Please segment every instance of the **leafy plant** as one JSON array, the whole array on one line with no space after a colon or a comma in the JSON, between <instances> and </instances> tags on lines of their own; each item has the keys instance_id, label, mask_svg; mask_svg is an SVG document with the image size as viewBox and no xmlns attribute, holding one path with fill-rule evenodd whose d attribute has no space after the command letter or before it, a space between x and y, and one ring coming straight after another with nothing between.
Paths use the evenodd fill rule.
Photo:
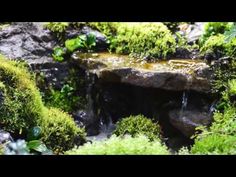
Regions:
<instances>
[{"instance_id":1,"label":"leafy plant","mask_svg":"<svg viewBox=\"0 0 236 177\"><path fill-rule=\"evenodd\" d=\"M198 134L195 140L195 144L193 146L191 150L192 153L197 154L235 154L236 152L236 141L235 137L236 133L236 116L235 101L236 81L234 80L233 80L228 82L226 90L222 93L221 105L223 103L225 103L223 107L221 106L221 110L215 111L213 116L214 120L212 124L209 128L205 127L201 127L202 133ZM233 95L233 100L232 98Z\"/></svg>"},{"instance_id":2,"label":"leafy plant","mask_svg":"<svg viewBox=\"0 0 236 177\"><path fill-rule=\"evenodd\" d=\"M52 55L54 60L60 62L65 60L65 56L69 54L70 54L76 50L80 49L81 50L86 51L90 51L95 45L96 47L96 36L91 33L87 35L81 35L76 38L72 39L67 39L65 42L65 48L59 47L60 46L55 47Z\"/></svg>"},{"instance_id":3,"label":"leafy plant","mask_svg":"<svg viewBox=\"0 0 236 177\"><path fill-rule=\"evenodd\" d=\"M7 144L4 151L4 155L52 155L52 151L51 151L46 147L44 143L43 143L39 140L34 140L27 142L24 140L23 140L20 139L15 142L11 142Z\"/></svg>"},{"instance_id":4,"label":"leafy plant","mask_svg":"<svg viewBox=\"0 0 236 177\"><path fill-rule=\"evenodd\" d=\"M226 38L225 41L228 42L229 42L234 38L236 37L236 23L235 21L228 31L225 31L224 36L225 34Z\"/></svg>"},{"instance_id":5,"label":"leafy plant","mask_svg":"<svg viewBox=\"0 0 236 177\"><path fill-rule=\"evenodd\" d=\"M225 55L226 54L226 50L225 37L223 34L219 34L212 36L208 38L204 44L200 49L200 52L203 54L208 54L217 55L217 58L219 58Z\"/></svg>"},{"instance_id":6,"label":"leafy plant","mask_svg":"<svg viewBox=\"0 0 236 177\"><path fill-rule=\"evenodd\" d=\"M142 134L148 137L152 141L158 138L160 138L160 127L157 123L153 123L152 120L151 120L147 118L142 115L138 115L136 116L131 116L123 119L117 123L117 126L113 133L114 134L118 136L123 136L126 134L128 134L134 137L140 134Z\"/></svg>"},{"instance_id":7,"label":"leafy plant","mask_svg":"<svg viewBox=\"0 0 236 177\"><path fill-rule=\"evenodd\" d=\"M78 104L80 100L80 97L76 94L75 89L68 84L66 84L58 91L59 90L50 89L50 93L47 94L47 97L45 97L45 104L49 107L54 107L62 109L63 111L70 112L77 107Z\"/></svg>"},{"instance_id":8,"label":"leafy plant","mask_svg":"<svg viewBox=\"0 0 236 177\"><path fill-rule=\"evenodd\" d=\"M211 36L215 36L219 34L224 34L225 32L230 30L232 25L232 23L226 22L209 22L205 24L204 28L204 32L201 38L200 39L200 44L203 45Z\"/></svg>"},{"instance_id":9,"label":"leafy plant","mask_svg":"<svg viewBox=\"0 0 236 177\"><path fill-rule=\"evenodd\" d=\"M64 60L64 56L66 53L64 49L58 46L53 49L53 54L52 55L54 60L60 62L62 62Z\"/></svg>"},{"instance_id":10,"label":"leafy plant","mask_svg":"<svg viewBox=\"0 0 236 177\"><path fill-rule=\"evenodd\" d=\"M140 135L136 137L127 136L123 137L118 137L114 135L109 138L109 139L102 141L96 141L92 143L87 143L84 145L66 152L64 153L67 155L153 155L168 155L170 154L167 147L160 142L161 141L157 139L154 141L150 141L150 139L143 135Z\"/></svg>"}]
</instances>

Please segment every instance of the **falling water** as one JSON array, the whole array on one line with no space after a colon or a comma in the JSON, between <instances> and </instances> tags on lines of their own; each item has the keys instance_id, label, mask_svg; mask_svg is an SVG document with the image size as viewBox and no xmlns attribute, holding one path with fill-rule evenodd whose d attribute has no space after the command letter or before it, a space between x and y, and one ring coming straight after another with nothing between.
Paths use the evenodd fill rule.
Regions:
<instances>
[{"instance_id":1,"label":"falling water","mask_svg":"<svg viewBox=\"0 0 236 177\"><path fill-rule=\"evenodd\" d=\"M183 93L182 100L181 113L184 113L182 112L186 109L188 102L188 93L184 91Z\"/></svg>"},{"instance_id":2,"label":"falling water","mask_svg":"<svg viewBox=\"0 0 236 177\"><path fill-rule=\"evenodd\" d=\"M93 87L95 82L95 78L94 75L89 72L86 72L86 79L88 83L88 85L86 91L86 97L87 101L86 112L89 118L89 119L93 119L95 117L94 108L94 102L92 96Z\"/></svg>"}]
</instances>

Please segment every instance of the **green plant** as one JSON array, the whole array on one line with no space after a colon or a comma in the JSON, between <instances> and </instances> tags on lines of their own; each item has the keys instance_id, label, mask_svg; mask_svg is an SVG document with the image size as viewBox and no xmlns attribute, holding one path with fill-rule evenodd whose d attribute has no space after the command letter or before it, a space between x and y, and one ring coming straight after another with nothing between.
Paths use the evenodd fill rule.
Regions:
<instances>
[{"instance_id":1,"label":"green plant","mask_svg":"<svg viewBox=\"0 0 236 177\"><path fill-rule=\"evenodd\" d=\"M147 118L142 115L138 115L136 116L132 116L124 118L120 121L117 124L117 126L113 133L114 134L118 136L124 136L125 134L129 134L133 137L137 136L139 134L143 134L149 138L150 140L154 140L158 138L160 138L160 127L157 123L153 123L152 120L151 120Z\"/></svg>"},{"instance_id":2,"label":"green plant","mask_svg":"<svg viewBox=\"0 0 236 177\"><path fill-rule=\"evenodd\" d=\"M54 60L60 62L62 62L64 59L64 55L65 57L66 51L65 52L64 48L58 46L53 49L53 54L52 55Z\"/></svg>"},{"instance_id":3,"label":"green plant","mask_svg":"<svg viewBox=\"0 0 236 177\"><path fill-rule=\"evenodd\" d=\"M226 22L209 22L205 24L204 28L204 32L201 38L200 39L200 44L202 45L207 41L209 37L214 36L220 34L224 34L225 32L230 30L231 29L232 23Z\"/></svg>"},{"instance_id":4,"label":"green plant","mask_svg":"<svg viewBox=\"0 0 236 177\"><path fill-rule=\"evenodd\" d=\"M70 54L74 52L74 51L79 49L85 51L91 51L94 46L96 46L96 36L91 33L87 35L81 35L76 38L72 39L67 39L65 42L65 47L60 47L58 46L54 48L52 56L55 61L59 61L60 62L65 60L65 56Z\"/></svg>"},{"instance_id":5,"label":"green plant","mask_svg":"<svg viewBox=\"0 0 236 177\"><path fill-rule=\"evenodd\" d=\"M224 56L226 52L226 48L225 37L223 34L216 34L218 35L211 36L205 41L204 45L200 48L200 52L203 54L214 54L218 55L218 58Z\"/></svg>"},{"instance_id":6,"label":"green plant","mask_svg":"<svg viewBox=\"0 0 236 177\"><path fill-rule=\"evenodd\" d=\"M43 116L43 105L40 94L34 83L30 74L27 70L22 64L18 64L18 62L10 61L6 60L5 58L0 56L0 91L1 95L0 116L0 124L2 128L6 131L13 133L17 135L25 135L30 128L34 127Z\"/></svg>"},{"instance_id":7,"label":"green plant","mask_svg":"<svg viewBox=\"0 0 236 177\"><path fill-rule=\"evenodd\" d=\"M216 64L211 66L212 74L213 72L213 77L211 81L212 91L215 93L219 93L223 92L227 88L228 82L229 80L236 79L236 61L234 60L230 60L225 62L224 61L220 61L220 62Z\"/></svg>"},{"instance_id":8,"label":"green plant","mask_svg":"<svg viewBox=\"0 0 236 177\"><path fill-rule=\"evenodd\" d=\"M236 133L236 116L235 101L236 81L232 80L228 82L226 89L223 93L222 91L222 97L220 105L220 111L218 105L218 110L214 112L213 119L214 120L212 124L209 128L205 127L198 128L202 131L202 132L196 136L195 143L190 151L195 154L235 154L236 152L236 141L235 137ZM223 107L222 105L223 102Z\"/></svg>"},{"instance_id":9,"label":"green plant","mask_svg":"<svg viewBox=\"0 0 236 177\"><path fill-rule=\"evenodd\" d=\"M236 22L234 22L232 26L231 24L231 28L227 31L226 30L224 34L226 37L225 41L228 42L232 40L232 39L236 37Z\"/></svg>"},{"instance_id":10,"label":"green plant","mask_svg":"<svg viewBox=\"0 0 236 177\"><path fill-rule=\"evenodd\" d=\"M11 142L5 145L3 152L4 155L52 155L52 152L48 149L47 148L44 143L39 140L34 140L27 142L24 140L19 139L15 142Z\"/></svg>"},{"instance_id":11,"label":"green plant","mask_svg":"<svg viewBox=\"0 0 236 177\"><path fill-rule=\"evenodd\" d=\"M42 136L41 140L46 144L46 146L53 150L56 153L60 153L66 150L73 148L74 145L79 145L85 142L85 132L84 128L79 128L75 123L72 117L68 114L59 110L60 109L52 108L46 109L45 107L45 110L47 117L41 120L40 126L42 130Z\"/></svg>"},{"instance_id":12,"label":"green plant","mask_svg":"<svg viewBox=\"0 0 236 177\"><path fill-rule=\"evenodd\" d=\"M76 90L68 84L66 84L58 91L59 90L50 89L49 93L46 94L45 101L46 106L50 107L54 107L62 109L63 111L70 112L76 108L80 100L80 97L76 94Z\"/></svg>"},{"instance_id":13,"label":"green plant","mask_svg":"<svg viewBox=\"0 0 236 177\"><path fill-rule=\"evenodd\" d=\"M176 46L175 40L171 33L165 25L161 23L119 23L117 29L116 36L112 40L111 50L115 50L116 53L129 54L141 58L145 57L152 58L165 58L174 53Z\"/></svg>"},{"instance_id":14,"label":"green plant","mask_svg":"<svg viewBox=\"0 0 236 177\"><path fill-rule=\"evenodd\" d=\"M109 139L102 141L96 141L92 143L87 143L84 145L66 152L64 153L67 155L149 155L153 154L158 155L168 155L170 154L166 146L161 143L160 140L156 139L155 141L151 141L143 135L140 135L136 137L127 136L123 137L117 137L114 135L109 138Z\"/></svg>"},{"instance_id":15,"label":"green plant","mask_svg":"<svg viewBox=\"0 0 236 177\"><path fill-rule=\"evenodd\" d=\"M236 137L234 136L228 136L217 134L212 134L201 140L200 141L196 141L194 145L191 150L191 153L194 154L199 154L204 155L209 154L213 155L214 154L219 155L223 155L236 154Z\"/></svg>"}]
</instances>

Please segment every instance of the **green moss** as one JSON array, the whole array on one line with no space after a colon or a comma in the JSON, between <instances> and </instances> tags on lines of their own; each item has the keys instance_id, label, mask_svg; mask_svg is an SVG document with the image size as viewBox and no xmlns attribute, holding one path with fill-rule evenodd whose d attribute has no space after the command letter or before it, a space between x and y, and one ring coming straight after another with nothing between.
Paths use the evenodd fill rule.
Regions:
<instances>
[{"instance_id":1,"label":"green moss","mask_svg":"<svg viewBox=\"0 0 236 177\"><path fill-rule=\"evenodd\" d=\"M74 145L79 145L85 142L85 130L82 128L78 128L77 126L70 115L55 108L48 108L50 109L45 109L45 110L47 117L46 117L41 121L40 126L42 130L42 139L45 144L54 151L57 152L62 152L69 149L73 148Z\"/></svg>"},{"instance_id":2,"label":"green moss","mask_svg":"<svg viewBox=\"0 0 236 177\"><path fill-rule=\"evenodd\" d=\"M22 134L26 133L28 129L33 127L33 126L37 125L38 121L43 117L43 105L39 91L36 87L34 82L31 81L32 77L27 70L23 65L19 65L17 62L5 60L4 58L0 56L0 76L1 88L0 88L2 95L3 99L1 103L0 110L0 123L4 130L11 132L11 133Z\"/></svg>"},{"instance_id":3,"label":"green moss","mask_svg":"<svg viewBox=\"0 0 236 177\"><path fill-rule=\"evenodd\" d=\"M149 139L142 135L140 135L136 137L127 136L123 137L117 137L113 135L112 137L107 140L103 141L99 141L91 143L87 143L84 145L66 152L65 154L70 155L153 155L168 155L170 154L166 146L161 143L160 140L150 141Z\"/></svg>"},{"instance_id":4,"label":"green moss","mask_svg":"<svg viewBox=\"0 0 236 177\"><path fill-rule=\"evenodd\" d=\"M217 34L219 35L212 36L208 38L204 44L200 49L200 52L203 54L216 54L220 56L222 56L226 53L226 49L225 36L222 34Z\"/></svg>"},{"instance_id":5,"label":"green moss","mask_svg":"<svg viewBox=\"0 0 236 177\"><path fill-rule=\"evenodd\" d=\"M118 27L120 23L116 22L89 22L88 25L93 28L101 32L108 37L111 36L112 36L116 35L117 31L117 27Z\"/></svg>"},{"instance_id":6,"label":"green moss","mask_svg":"<svg viewBox=\"0 0 236 177\"><path fill-rule=\"evenodd\" d=\"M21 138L25 138L31 129L36 126L40 127L42 131L41 140L51 148L55 151L60 152L72 148L74 144L79 144L83 142L85 138L85 134L84 129L78 128L72 118L66 113L54 108L47 109L43 104L39 91L36 86L34 81L32 81L32 77L23 64L19 64L18 62L6 60L1 55L0 60L0 91L1 95L0 106L0 125L1 129L9 132L13 135Z\"/></svg>"},{"instance_id":7,"label":"green moss","mask_svg":"<svg viewBox=\"0 0 236 177\"><path fill-rule=\"evenodd\" d=\"M112 48L115 49L116 54L117 53L124 54L130 54L139 57L144 58L142 57L157 58L165 58L174 53L176 45L175 40L171 33L166 26L161 23L121 23L118 27L116 36L113 40L112 42L113 44Z\"/></svg>"},{"instance_id":8,"label":"green moss","mask_svg":"<svg viewBox=\"0 0 236 177\"><path fill-rule=\"evenodd\" d=\"M165 58L174 53L176 45L175 40L168 28L162 23L121 23L101 22L96 23L90 23L90 26L94 27L109 37L110 47L111 51L115 51L116 53L123 54L130 54L141 58L145 57L156 58Z\"/></svg>"},{"instance_id":9,"label":"green moss","mask_svg":"<svg viewBox=\"0 0 236 177\"><path fill-rule=\"evenodd\" d=\"M160 137L160 127L157 123L153 123L152 120L151 120L147 118L142 115L139 115L135 116L131 116L123 119L117 123L117 126L113 133L114 134L118 136L123 136L126 134L128 134L134 137L140 134L144 134L146 136L151 140L152 140L156 139Z\"/></svg>"}]
</instances>

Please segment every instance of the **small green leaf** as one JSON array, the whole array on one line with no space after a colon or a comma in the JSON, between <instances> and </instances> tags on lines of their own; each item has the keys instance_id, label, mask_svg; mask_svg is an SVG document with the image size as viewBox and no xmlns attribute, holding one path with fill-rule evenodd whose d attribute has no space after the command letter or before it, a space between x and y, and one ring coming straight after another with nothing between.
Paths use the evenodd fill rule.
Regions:
<instances>
[{"instance_id":1,"label":"small green leaf","mask_svg":"<svg viewBox=\"0 0 236 177\"><path fill-rule=\"evenodd\" d=\"M43 152L48 150L45 144L41 143L43 142L39 140L34 140L32 141L31 141L27 143L27 147L31 150L34 150L38 152Z\"/></svg>"}]
</instances>

